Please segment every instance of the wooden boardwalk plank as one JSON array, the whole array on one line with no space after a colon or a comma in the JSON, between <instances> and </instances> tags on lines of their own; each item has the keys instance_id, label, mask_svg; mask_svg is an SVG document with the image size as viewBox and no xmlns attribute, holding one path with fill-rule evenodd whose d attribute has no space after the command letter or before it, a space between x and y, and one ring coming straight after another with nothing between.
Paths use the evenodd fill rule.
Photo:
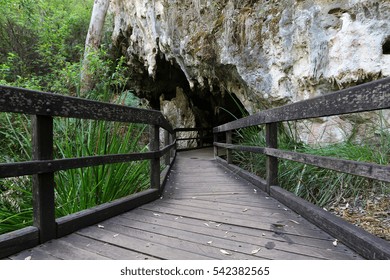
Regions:
<instances>
[{"instance_id":1,"label":"wooden boardwalk plank","mask_svg":"<svg viewBox=\"0 0 390 280\"><path fill-rule=\"evenodd\" d=\"M109 244L110 243L99 241L101 240L96 240L92 238L83 236L78 234L72 234L62 238L73 245L88 251L107 257L111 259L120 260L132 259L137 260L143 260L156 259L155 257L147 255L127 249Z\"/></svg>"},{"instance_id":2,"label":"wooden boardwalk plank","mask_svg":"<svg viewBox=\"0 0 390 280\"><path fill-rule=\"evenodd\" d=\"M133 230L118 226L107 227L111 229L109 230L105 229L90 227L80 230L78 233L84 236L103 241L110 244L140 252L162 259L213 259L204 255L181 249L175 248L169 245L161 244L159 238L159 234L150 235L146 236L145 233L139 230ZM109 221L105 222L108 226Z\"/></svg>"},{"instance_id":3,"label":"wooden boardwalk plank","mask_svg":"<svg viewBox=\"0 0 390 280\"><path fill-rule=\"evenodd\" d=\"M252 259L252 254L259 257L269 259L277 259L281 257L285 259L337 259L335 258L343 259L347 258L344 252L328 251L327 249L319 250L316 248L299 245L295 245L293 242L265 239L267 238L250 236L229 232L215 227L216 224L211 223L207 226L203 225L188 225L171 222L158 218L151 218L155 220L140 221L140 217L131 216L127 217L118 217L113 221L116 223L125 223L129 226L138 228L147 232L154 231L157 224L160 233L170 236L201 244L207 244L212 247L229 250L234 254L238 252L249 255L245 259ZM259 250L256 254L251 252ZM275 246L271 250L270 246ZM128 222L129 218L132 222Z\"/></svg>"},{"instance_id":4,"label":"wooden boardwalk plank","mask_svg":"<svg viewBox=\"0 0 390 280\"><path fill-rule=\"evenodd\" d=\"M24 259L29 256L33 259L151 259L266 259L359 259L362 258L342 244L332 245L335 239L251 184L231 173L213 159L212 148L179 153L169 176L162 198L94 226L85 228L63 238L20 253L11 258L16 259Z\"/></svg>"},{"instance_id":5,"label":"wooden boardwalk plank","mask_svg":"<svg viewBox=\"0 0 390 280\"><path fill-rule=\"evenodd\" d=\"M330 255L334 252L342 253L342 255L345 255L345 246L341 245L336 247L332 245L333 239L326 240L283 234L275 234L275 232L265 230L261 232L257 230L224 224L220 224L212 222L207 222L208 226L205 226L204 222L193 218L179 217L172 215L163 215L156 217L152 212L138 209L131 213L127 213L120 216L127 219L144 222L156 225L161 225L175 229L179 228L188 230L190 232L195 232L202 233L208 236L214 236L228 238L226 239L238 240L249 243L258 245L263 243L274 242L278 244L276 248L298 248L295 252L304 254L314 250L323 252L326 251L326 255Z\"/></svg>"}]
</instances>

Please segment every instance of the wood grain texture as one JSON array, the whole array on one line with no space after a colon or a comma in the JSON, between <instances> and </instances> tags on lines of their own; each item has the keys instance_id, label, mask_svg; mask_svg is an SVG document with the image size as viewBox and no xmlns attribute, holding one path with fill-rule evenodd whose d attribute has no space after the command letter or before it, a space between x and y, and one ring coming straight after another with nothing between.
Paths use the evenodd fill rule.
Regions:
<instances>
[{"instance_id":1,"label":"wood grain texture","mask_svg":"<svg viewBox=\"0 0 390 280\"><path fill-rule=\"evenodd\" d=\"M145 191L131 195L127 197L122 198L85 210L63 217L56 219L57 227L57 236L60 237L64 236L84 227L89 226L114 216L130 210L135 208L143 204L153 201L159 197L159 191L155 189L150 189Z\"/></svg>"},{"instance_id":2,"label":"wood grain texture","mask_svg":"<svg viewBox=\"0 0 390 280\"><path fill-rule=\"evenodd\" d=\"M297 120L345 114L384 109L390 108L390 78L386 78L380 80L367 83L332 93L327 94L310 99L267 110L258 113L254 115L231 122L217 127L213 129L214 133L219 132L224 132L230 130L269 123Z\"/></svg>"},{"instance_id":3,"label":"wood grain texture","mask_svg":"<svg viewBox=\"0 0 390 280\"><path fill-rule=\"evenodd\" d=\"M213 157L213 148L179 153L176 157L175 164L171 168L162 197L152 202L140 205L131 211L79 230L57 241L39 247L41 257L49 255L56 258L67 259L98 259L102 258L119 259L181 259L185 260L208 259L225 259L229 260L246 259L260 260L265 259L361 259L361 257L341 243L336 248L332 243L334 238L255 186L219 164ZM21 257L29 253L21 252Z\"/></svg>"},{"instance_id":4,"label":"wood grain texture","mask_svg":"<svg viewBox=\"0 0 390 280\"><path fill-rule=\"evenodd\" d=\"M51 116L73 118L101 120L121 122L138 123L157 125L173 133L173 128L159 111L142 109L90 100L50 93L41 92L12 87L0 86L0 112L6 112L23 113L33 115Z\"/></svg>"},{"instance_id":5,"label":"wood grain texture","mask_svg":"<svg viewBox=\"0 0 390 280\"><path fill-rule=\"evenodd\" d=\"M20 251L37 245L39 242L39 230L35 227L30 226L25 228L8 233L0 235L0 258L3 258Z\"/></svg>"},{"instance_id":6,"label":"wood grain texture","mask_svg":"<svg viewBox=\"0 0 390 280\"><path fill-rule=\"evenodd\" d=\"M378 180L390 182L390 166L386 165L381 165L373 163L354 161L331 157L313 155L264 147L248 146L236 145L221 143L214 143L216 146L234 150L256 153L274 157L293 161L311 165L336 171Z\"/></svg>"}]
</instances>

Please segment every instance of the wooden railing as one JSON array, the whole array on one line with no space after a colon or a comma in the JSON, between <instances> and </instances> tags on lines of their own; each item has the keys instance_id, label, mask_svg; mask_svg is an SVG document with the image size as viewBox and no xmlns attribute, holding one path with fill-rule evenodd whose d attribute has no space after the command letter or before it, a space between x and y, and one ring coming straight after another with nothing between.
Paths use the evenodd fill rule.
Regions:
<instances>
[{"instance_id":1,"label":"wooden railing","mask_svg":"<svg viewBox=\"0 0 390 280\"><path fill-rule=\"evenodd\" d=\"M278 126L281 122L362 112L385 109L390 108L390 78L380 80L368 83L311 99L260 112L254 115L231 122L214 128L214 136L215 156L220 161L256 184L269 194L293 208L305 217L331 233L337 234L343 242L352 247L365 257L372 258L390 258L390 250L389 243L357 229L326 213L319 208L312 207L307 203L295 197L278 187L278 159L284 159L355 175L383 181L390 182L390 166L381 165L306 154L277 149L277 140ZM232 150L244 151L266 155L266 176L265 180L232 166ZM243 146L232 144L232 136L234 130L259 125L266 125L266 147ZM226 148L226 161L218 157L218 148ZM226 133L226 143L218 142L218 133Z\"/></svg>"},{"instance_id":2,"label":"wooden railing","mask_svg":"<svg viewBox=\"0 0 390 280\"><path fill-rule=\"evenodd\" d=\"M196 145L194 147L182 148L178 149L178 151L181 151L195 149L199 149L207 147L212 147L213 138L212 133L213 135L213 128L206 128L200 127L198 128L178 128L174 129L176 137L176 141L178 142L183 141L196 141ZM197 135L194 137L187 137L183 138L179 137L181 132L196 132Z\"/></svg>"},{"instance_id":3,"label":"wooden railing","mask_svg":"<svg viewBox=\"0 0 390 280\"><path fill-rule=\"evenodd\" d=\"M71 97L56 94L33 91L17 88L0 86L0 112L20 113L32 116L32 142L33 152L31 161L0 164L0 178L15 177L29 175L33 175L33 226L5 234L0 236L0 258L55 238L63 236L83 227L94 224L113 216L129 210L158 198L162 190L161 181L165 182L165 176L175 157L175 134L170 124L159 111L147 110ZM56 219L55 210L54 173L63 170L117 163L132 162L130 161L150 160L150 189L70 215ZM141 153L90 156L78 158L60 159L53 159L53 117L75 118L128 123L135 123L146 124L150 126L149 152ZM165 146L160 150L160 128L165 130ZM161 174L160 161L161 157L165 157L166 168Z\"/></svg>"}]
</instances>

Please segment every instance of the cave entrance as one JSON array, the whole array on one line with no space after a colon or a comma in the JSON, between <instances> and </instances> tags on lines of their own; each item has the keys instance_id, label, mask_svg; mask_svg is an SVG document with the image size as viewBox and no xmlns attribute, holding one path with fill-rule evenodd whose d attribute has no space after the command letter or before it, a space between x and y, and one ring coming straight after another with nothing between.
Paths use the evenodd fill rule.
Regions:
<instances>
[{"instance_id":1,"label":"cave entrance","mask_svg":"<svg viewBox=\"0 0 390 280\"><path fill-rule=\"evenodd\" d=\"M218 81L210 85L206 79L204 86L195 85L195 87L191 88L187 78L179 65L174 61L168 61L163 57L158 56L156 60L157 65L154 79L149 76L146 70L133 73L129 88L136 89L136 95L149 101L150 106L154 109L162 111L170 121L174 128L212 128L217 126L240 118L247 114L246 110L235 94L218 87ZM208 137L210 144L213 142L213 136L210 130ZM238 81L233 77L228 77L230 81ZM144 68L140 64L137 69ZM186 119L186 114L191 116Z\"/></svg>"},{"instance_id":2,"label":"cave entrance","mask_svg":"<svg viewBox=\"0 0 390 280\"><path fill-rule=\"evenodd\" d=\"M200 90L196 90L190 93L189 97L193 106L193 110L195 114L197 121L197 125L200 127L214 127L237 119L242 117L247 114L242 104L239 100L234 93L229 93L220 91L217 89L212 92L208 91Z\"/></svg>"},{"instance_id":3,"label":"cave entrance","mask_svg":"<svg viewBox=\"0 0 390 280\"><path fill-rule=\"evenodd\" d=\"M390 53L390 37L388 37L385 41L382 46L382 50L384 55L389 55Z\"/></svg>"},{"instance_id":4,"label":"cave entrance","mask_svg":"<svg viewBox=\"0 0 390 280\"><path fill-rule=\"evenodd\" d=\"M149 93L146 97L154 109L160 110L161 99L167 100L171 100L177 97L177 89L180 88L187 98L191 110L195 116L196 127L211 128L242 117L247 113L239 100L234 93L229 93L219 88L215 85L212 85L213 91L210 90L211 86L206 81L204 87L195 86L195 88L191 89L187 78L177 63L163 59L165 58L157 58L157 69L155 78L152 82L151 79L144 80L143 89L148 88Z\"/></svg>"}]
</instances>

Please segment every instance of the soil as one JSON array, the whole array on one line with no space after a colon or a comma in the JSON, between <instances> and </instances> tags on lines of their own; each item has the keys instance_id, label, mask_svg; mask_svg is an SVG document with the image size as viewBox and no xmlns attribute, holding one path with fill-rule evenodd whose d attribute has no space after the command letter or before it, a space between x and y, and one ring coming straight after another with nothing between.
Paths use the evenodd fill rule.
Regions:
<instances>
[{"instance_id":1,"label":"soil","mask_svg":"<svg viewBox=\"0 0 390 280\"><path fill-rule=\"evenodd\" d=\"M367 199L363 200L362 198L354 199L344 199L342 203L332 205L328 210L329 211L353 224L362 228L370 233L386 240L390 241L390 195L385 195L373 195Z\"/></svg>"}]
</instances>

